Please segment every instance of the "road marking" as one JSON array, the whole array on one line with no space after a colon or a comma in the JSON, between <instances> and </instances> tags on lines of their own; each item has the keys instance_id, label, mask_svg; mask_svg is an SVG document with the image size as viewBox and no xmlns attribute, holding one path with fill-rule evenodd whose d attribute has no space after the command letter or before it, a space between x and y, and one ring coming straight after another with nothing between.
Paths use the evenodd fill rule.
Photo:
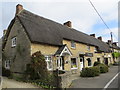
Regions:
<instances>
[{"instance_id":1,"label":"road marking","mask_svg":"<svg viewBox=\"0 0 120 90\"><path fill-rule=\"evenodd\" d=\"M103 90L105 90L107 87L108 89L108 87L119 74L120 72L116 74L106 85Z\"/></svg>"}]
</instances>

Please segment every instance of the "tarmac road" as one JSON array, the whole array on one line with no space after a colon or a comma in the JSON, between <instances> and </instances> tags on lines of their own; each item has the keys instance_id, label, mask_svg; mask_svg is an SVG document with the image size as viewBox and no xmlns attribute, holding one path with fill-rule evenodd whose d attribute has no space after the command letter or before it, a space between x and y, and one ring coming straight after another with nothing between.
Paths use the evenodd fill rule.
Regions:
<instances>
[{"instance_id":1,"label":"tarmac road","mask_svg":"<svg viewBox=\"0 0 120 90\"><path fill-rule=\"evenodd\" d=\"M118 75L110 84L109 83L118 72L118 66L111 66L108 73L102 74L100 76L92 78L81 78L81 77L78 79L74 80L70 87L71 88L101 88L101 90L107 85L108 83L109 85L108 86L107 88L116 88L116 90L119 90L117 89L118 87Z\"/></svg>"}]
</instances>

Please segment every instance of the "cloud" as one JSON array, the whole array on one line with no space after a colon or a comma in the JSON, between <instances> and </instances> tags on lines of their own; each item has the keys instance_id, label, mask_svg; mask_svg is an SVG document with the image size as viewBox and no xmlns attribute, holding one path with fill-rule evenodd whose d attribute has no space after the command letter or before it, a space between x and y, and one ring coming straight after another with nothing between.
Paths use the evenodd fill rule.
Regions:
<instances>
[{"instance_id":1,"label":"cloud","mask_svg":"<svg viewBox=\"0 0 120 90\"><path fill-rule=\"evenodd\" d=\"M107 30L109 29L99 30L100 31L96 34L103 37L103 41L107 42L107 40L111 40L111 37L110 32L112 32L113 40L115 42L119 41L118 40L118 28L111 28L110 30L112 31Z\"/></svg>"}]
</instances>

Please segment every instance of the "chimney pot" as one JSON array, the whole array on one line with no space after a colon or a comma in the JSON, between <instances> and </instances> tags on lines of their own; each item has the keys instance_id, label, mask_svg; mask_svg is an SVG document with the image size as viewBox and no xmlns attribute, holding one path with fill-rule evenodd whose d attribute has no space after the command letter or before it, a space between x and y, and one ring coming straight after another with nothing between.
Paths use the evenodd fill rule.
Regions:
<instances>
[{"instance_id":1,"label":"chimney pot","mask_svg":"<svg viewBox=\"0 0 120 90\"><path fill-rule=\"evenodd\" d=\"M68 21L63 24L71 28L72 26L72 22L70 21Z\"/></svg>"},{"instance_id":2,"label":"chimney pot","mask_svg":"<svg viewBox=\"0 0 120 90\"><path fill-rule=\"evenodd\" d=\"M111 40L108 40L108 45L111 45L112 44Z\"/></svg>"},{"instance_id":3,"label":"chimney pot","mask_svg":"<svg viewBox=\"0 0 120 90\"><path fill-rule=\"evenodd\" d=\"M102 41L102 37L100 37L102 36L98 37L98 39Z\"/></svg>"},{"instance_id":4,"label":"chimney pot","mask_svg":"<svg viewBox=\"0 0 120 90\"><path fill-rule=\"evenodd\" d=\"M19 3L16 7L16 14L20 13L23 9L23 6L20 4Z\"/></svg>"},{"instance_id":5,"label":"chimney pot","mask_svg":"<svg viewBox=\"0 0 120 90\"><path fill-rule=\"evenodd\" d=\"M95 37L95 34L90 34L90 36Z\"/></svg>"},{"instance_id":6,"label":"chimney pot","mask_svg":"<svg viewBox=\"0 0 120 90\"><path fill-rule=\"evenodd\" d=\"M111 43L111 40L108 40L108 43Z\"/></svg>"}]
</instances>

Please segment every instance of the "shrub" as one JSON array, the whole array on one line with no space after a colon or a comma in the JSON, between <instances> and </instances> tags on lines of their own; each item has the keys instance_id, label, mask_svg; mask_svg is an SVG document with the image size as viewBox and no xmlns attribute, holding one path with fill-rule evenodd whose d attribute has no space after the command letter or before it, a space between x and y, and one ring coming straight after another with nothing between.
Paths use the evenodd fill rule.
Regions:
<instances>
[{"instance_id":1,"label":"shrub","mask_svg":"<svg viewBox=\"0 0 120 90\"><path fill-rule=\"evenodd\" d=\"M100 64L98 65L100 69L100 73L105 73L109 71L108 68L108 66L104 64Z\"/></svg>"},{"instance_id":2,"label":"shrub","mask_svg":"<svg viewBox=\"0 0 120 90\"><path fill-rule=\"evenodd\" d=\"M94 61L94 66L96 66L100 64L100 62L96 61L95 63Z\"/></svg>"},{"instance_id":3,"label":"shrub","mask_svg":"<svg viewBox=\"0 0 120 90\"><path fill-rule=\"evenodd\" d=\"M2 76L10 77L11 75L11 71L7 69L6 70L3 66L2 68Z\"/></svg>"},{"instance_id":4,"label":"shrub","mask_svg":"<svg viewBox=\"0 0 120 90\"><path fill-rule=\"evenodd\" d=\"M31 59L31 63L27 65L26 75L27 73L26 77L27 76L26 78L33 80L46 78L48 74L47 69L47 63L46 63L44 55L43 56L39 50L38 52L36 52L32 55Z\"/></svg>"},{"instance_id":5,"label":"shrub","mask_svg":"<svg viewBox=\"0 0 120 90\"><path fill-rule=\"evenodd\" d=\"M88 68L88 67L83 69L80 75L82 77L92 77L99 76L100 72L100 68L97 66L92 67Z\"/></svg>"}]
</instances>

